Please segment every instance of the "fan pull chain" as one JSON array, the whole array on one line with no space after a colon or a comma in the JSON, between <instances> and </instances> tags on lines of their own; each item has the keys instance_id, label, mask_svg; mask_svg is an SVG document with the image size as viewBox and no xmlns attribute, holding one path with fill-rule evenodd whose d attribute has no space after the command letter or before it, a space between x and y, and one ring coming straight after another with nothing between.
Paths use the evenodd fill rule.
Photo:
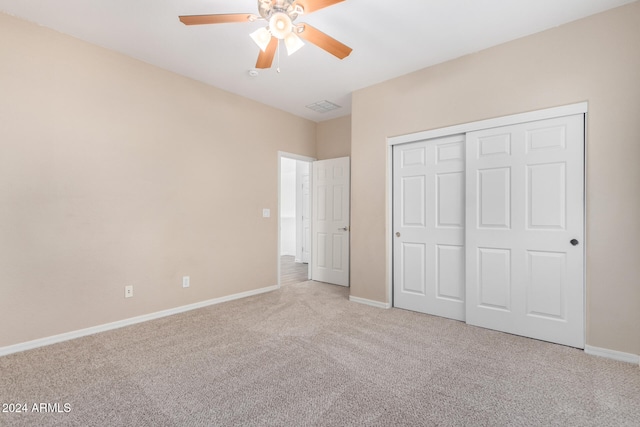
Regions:
<instances>
[{"instance_id":1,"label":"fan pull chain","mask_svg":"<svg viewBox=\"0 0 640 427\"><path fill-rule=\"evenodd\" d=\"M280 41L278 41L277 50L277 67L276 69L277 73L280 73Z\"/></svg>"}]
</instances>

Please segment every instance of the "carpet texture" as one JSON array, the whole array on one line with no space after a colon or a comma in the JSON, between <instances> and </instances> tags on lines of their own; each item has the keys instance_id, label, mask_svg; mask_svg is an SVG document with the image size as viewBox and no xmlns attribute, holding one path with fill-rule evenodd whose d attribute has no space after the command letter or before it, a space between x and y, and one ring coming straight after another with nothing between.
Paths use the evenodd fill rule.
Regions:
<instances>
[{"instance_id":1,"label":"carpet texture","mask_svg":"<svg viewBox=\"0 0 640 427\"><path fill-rule=\"evenodd\" d=\"M586 355L583 351L470 326L454 321L396 309L384 310L348 302L348 289L314 282L303 282L266 294L255 296L0 358L0 404L27 403L28 413L0 413L0 426L347 426L640 426L640 370L637 366ZM33 412L33 403L50 403L51 412Z\"/></svg>"}]
</instances>

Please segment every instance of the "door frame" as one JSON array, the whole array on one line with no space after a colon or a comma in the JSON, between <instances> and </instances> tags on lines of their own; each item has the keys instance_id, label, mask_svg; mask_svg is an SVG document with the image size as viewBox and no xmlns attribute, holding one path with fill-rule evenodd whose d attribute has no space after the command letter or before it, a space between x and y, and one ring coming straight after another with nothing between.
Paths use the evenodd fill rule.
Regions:
<instances>
[{"instance_id":1,"label":"door frame","mask_svg":"<svg viewBox=\"0 0 640 427\"><path fill-rule=\"evenodd\" d=\"M585 260L584 265L584 284L585 288L583 305L585 312L585 323L586 321L586 285L587 279L586 270L587 266L586 259L587 238L586 229L587 223L586 219L587 191L586 183L587 153L587 134L586 130L588 109L588 101L579 103L528 112L472 122L392 137L387 137L387 160L386 171L387 175L386 188L386 219L385 234L387 274L386 279L387 307L394 307L393 300L393 173L393 146L425 140L448 136L497 127L513 125L528 122L549 119L578 114L585 114L585 126L584 139L585 150L584 190L584 236L583 255Z\"/></svg>"},{"instance_id":2,"label":"door frame","mask_svg":"<svg viewBox=\"0 0 640 427\"><path fill-rule=\"evenodd\" d=\"M282 183L281 168L281 162L282 158L286 158L298 161L301 161L309 163L311 168L311 163L318 159L310 157L282 151L278 151L277 156L277 176L278 182L277 189L278 193L277 208L277 265L277 288L281 288L281 262L280 258L281 246L281 187ZM313 188L312 185L312 175L311 173L309 178L310 182L310 200L311 200ZM311 261L308 264L308 278L311 279ZM313 249L311 246L310 251L311 258L313 256ZM312 209L309 209L310 213L312 214Z\"/></svg>"}]
</instances>

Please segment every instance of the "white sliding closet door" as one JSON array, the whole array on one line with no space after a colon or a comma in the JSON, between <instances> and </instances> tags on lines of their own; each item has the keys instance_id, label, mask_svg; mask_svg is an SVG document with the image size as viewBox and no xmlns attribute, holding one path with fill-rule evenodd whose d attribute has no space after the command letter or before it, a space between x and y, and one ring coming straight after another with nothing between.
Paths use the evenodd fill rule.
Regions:
<instances>
[{"instance_id":1,"label":"white sliding closet door","mask_svg":"<svg viewBox=\"0 0 640 427\"><path fill-rule=\"evenodd\" d=\"M584 115L576 115L468 133L466 137L466 321L470 324L580 348L584 345Z\"/></svg>"},{"instance_id":2,"label":"white sliding closet door","mask_svg":"<svg viewBox=\"0 0 640 427\"><path fill-rule=\"evenodd\" d=\"M464 321L465 311L464 209L464 135L459 135L395 146L393 151L394 233L394 306Z\"/></svg>"}]
</instances>

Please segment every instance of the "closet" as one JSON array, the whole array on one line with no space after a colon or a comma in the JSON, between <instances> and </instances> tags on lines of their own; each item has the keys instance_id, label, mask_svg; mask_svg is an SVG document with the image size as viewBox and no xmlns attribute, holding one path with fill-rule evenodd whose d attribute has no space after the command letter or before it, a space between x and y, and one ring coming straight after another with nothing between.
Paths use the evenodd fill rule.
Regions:
<instances>
[{"instance_id":1,"label":"closet","mask_svg":"<svg viewBox=\"0 0 640 427\"><path fill-rule=\"evenodd\" d=\"M463 132L392 144L393 215L393 306L464 321L469 324L581 348L584 344L584 113L514 123L516 116L501 122L510 123L498 127L498 121L481 122Z\"/></svg>"}]
</instances>

